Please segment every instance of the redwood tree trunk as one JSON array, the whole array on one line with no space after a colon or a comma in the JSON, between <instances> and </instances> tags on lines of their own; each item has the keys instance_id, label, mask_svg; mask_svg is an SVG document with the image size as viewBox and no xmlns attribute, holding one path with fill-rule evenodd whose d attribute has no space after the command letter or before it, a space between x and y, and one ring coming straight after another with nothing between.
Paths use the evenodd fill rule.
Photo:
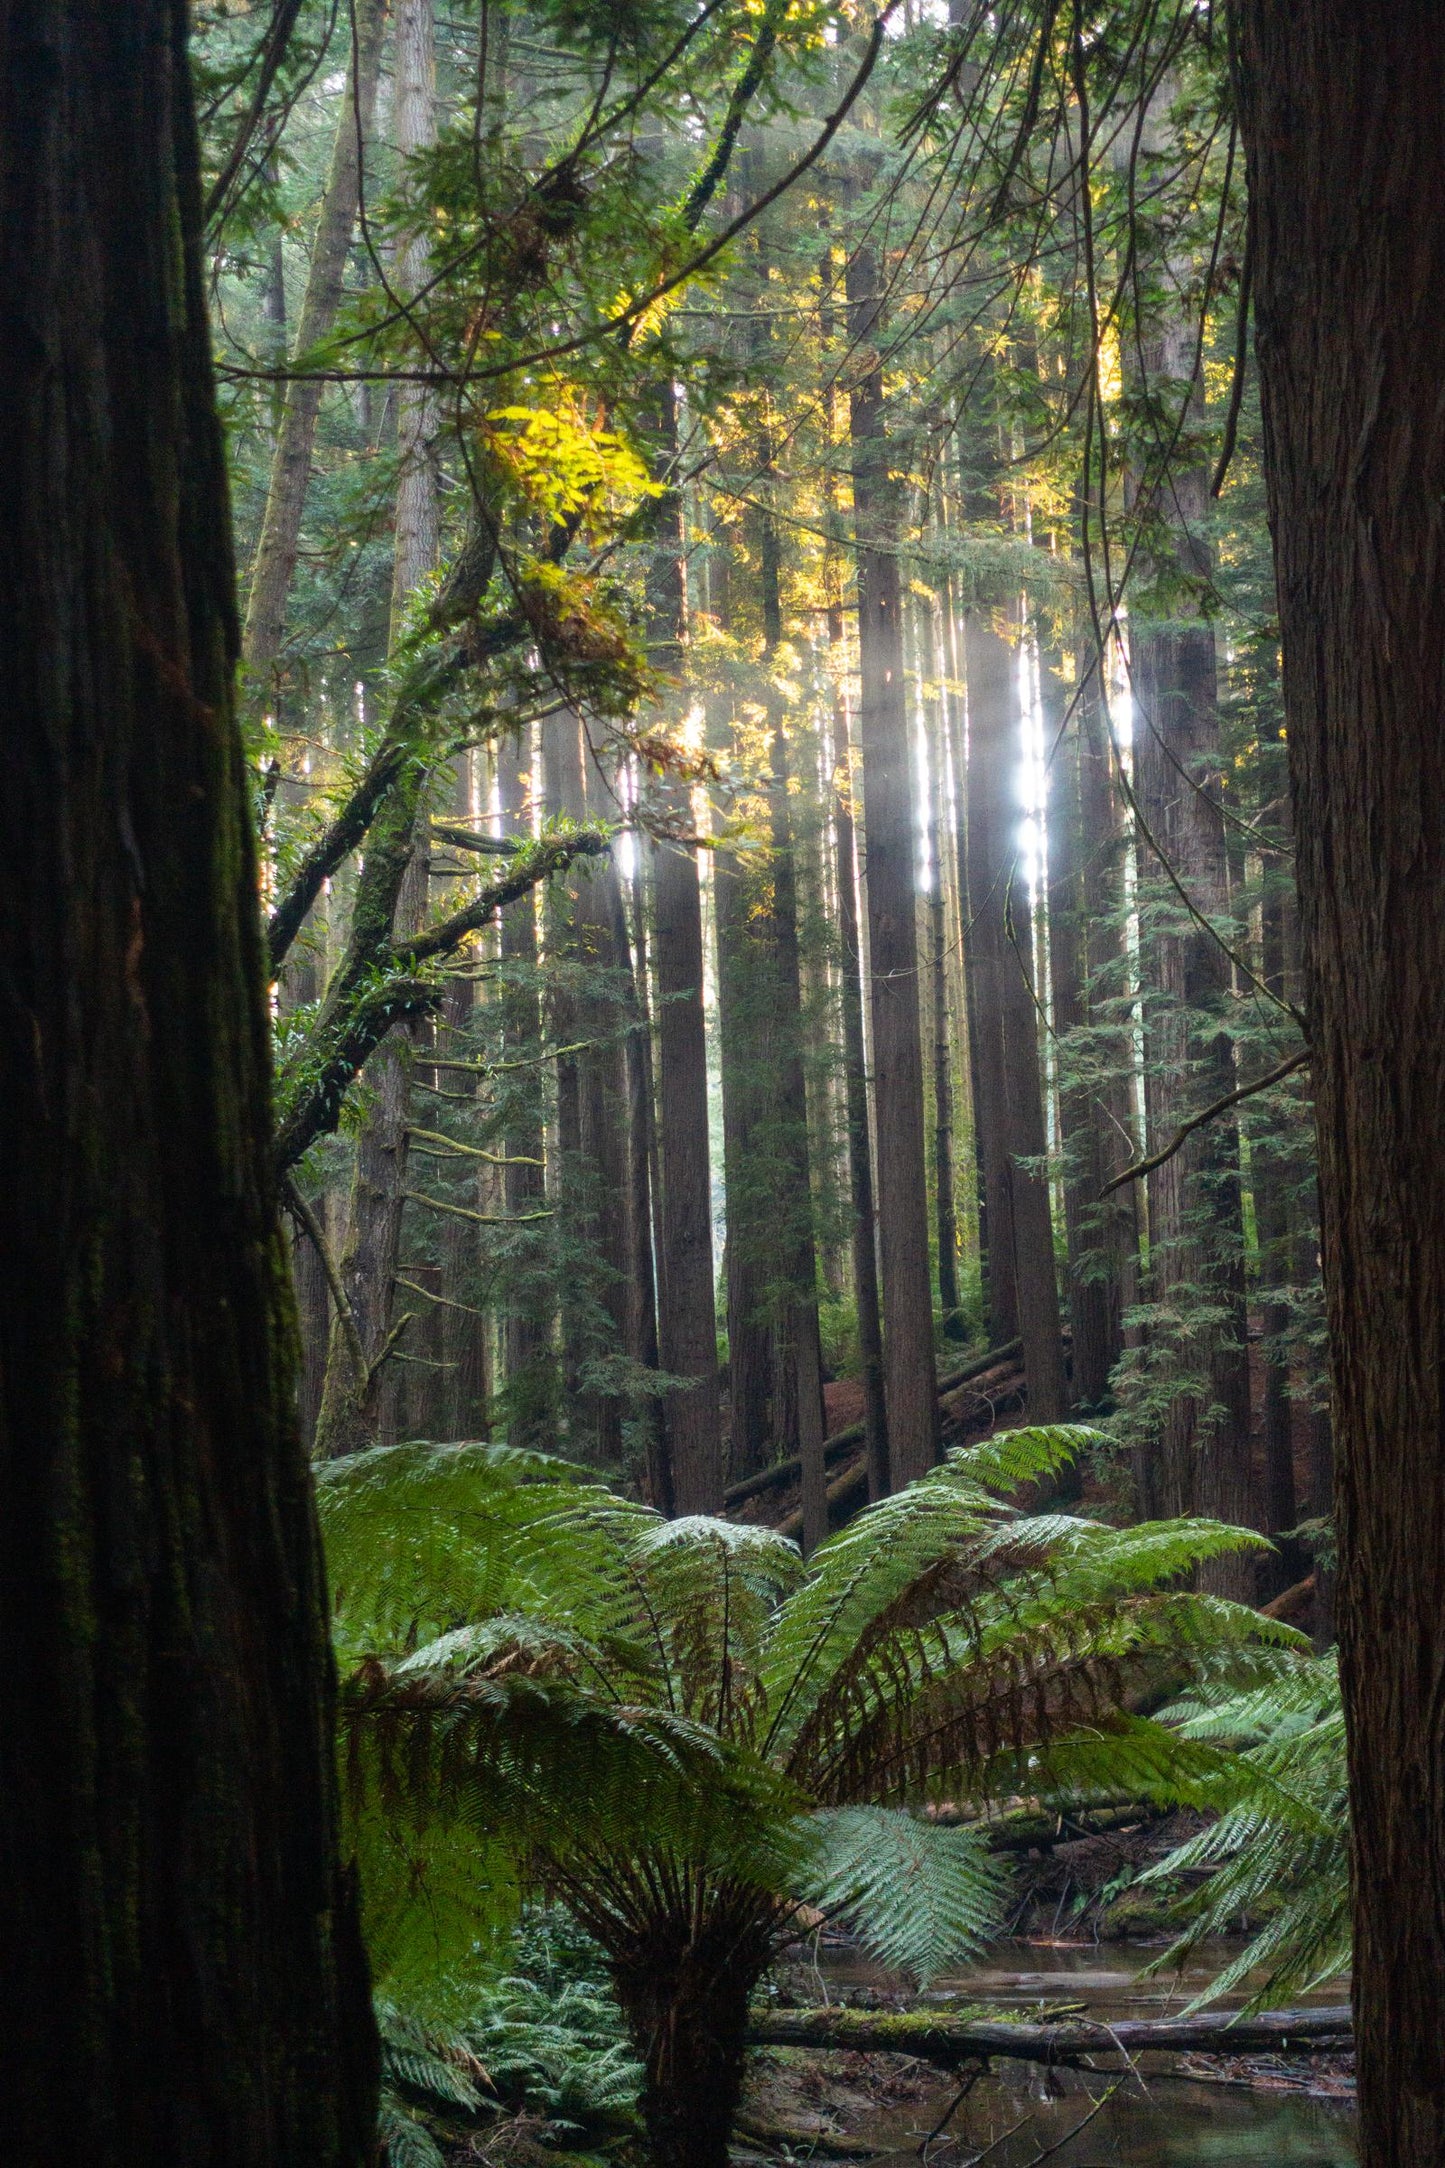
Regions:
<instances>
[{"instance_id":1,"label":"redwood tree trunk","mask_svg":"<svg viewBox=\"0 0 1445 2168\"><path fill-rule=\"evenodd\" d=\"M1008 641L977 611L967 622L969 721L969 909L981 1050L979 1069L996 1080L978 1111L984 1130L985 1166L989 1174L989 1273L1000 1269L1005 1226L1011 1233L1017 1328L1023 1339L1030 1414L1038 1421L1058 1421L1067 1405L1048 1182L1038 1166L1047 1150L1033 981L1032 922L1016 841L1016 777L1022 754L1016 656ZM994 1332L1003 1324L990 1294Z\"/></svg>"},{"instance_id":2,"label":"redwood tree trunk","mask_svg":"<svg viewBox=\"0 0 1445 2168\"><path fill-rule=\"evenodd\" d=\"M1441 1049L1445 1044L1445 212L1445 15L1429 0L1364 10L1340 0L1250 0L1240 9L1242 110L1249 165L1267 464L1276 547L1299 886L1314 1057L1323 1241L1335 1398L1340 1577L1337 1604L1349 1742L1355 1881L1354 1993L1364 2168L1432 2168L1445 2157L1445 1156L1441 1150Z\"/></svg>"},{"instance_id":3,"label":"redwood tree trunk","mask_svg":"<svg viewBox=\"0 0 1445 2168\"><path fill-rule=\"evenodd\" d=\"M349 1880L337 1863L330 1675L320 1552L295 1409L295 1331L270 1166L269 1054L248 782L231 702L237 639L226 488L205 326L196 139L180 0L13 0L0 25L0 578L8 630L0 719L7 764L0 799L0 1086L12 1155L0 1196L0 1605L6 1654L0 1693L0 2064L10 2156L42 2168L79 2159L103 2168L285 2168L370 2161L374 2143L374 2040Z\"/></svg>"},{"instance_id":4,"label":"redwood tree trunk","mask_svg":"<svg viewBox=\"0 0 1445 2168\"><path fill-rule=\"evenodd\" d=\"M720 1511L723 1479L717 1358L700 882L696 850L664 841L653 850L653 886L658 1013L658 1126L661 1184L658 1206L660 1282L659 1340L662 1369L683 1381L666 1403L673 1497L678 1513ZM657 547L648 585L653 653L663 669L678 669L685 632L686 606L681 499L671 486L658 501ZM676 454L676 420L670 383L661 393L661 461L669 481ZM673 794L680 819L689 822L687 794L679 788Z\"/></svg>"},{"instance_id":5,"label":"redwood tree trunk","mask_svg":"<svg viewBox=\"0 0 1445 2168\"><path fill-rule=\"evenodd\" d=\"M1101 1408L1123 1343L1122 1315L1133 1236L1133 1186L1104 1198L1104 1184L1130 1157L1129 1047L1110 1044L1109 1014L1120 994L1113 982L1124 962L1124 939L1118 894L1118 823L1097 699L1097 665L1086 655L1081 668L1095 673L1074 696L1075 708L1059 740L1049 781L1049 946L1055 1029L1059 1037L1059 1112L1064 1161L1064 1199L1069 1268L1068 1287L1075 1396L1084 1409ZM1048 743L1054 745L1071 697L1054 667L1044 669L1044 705Z\"/></svg>"},{"instance_id":6,"label":"redwood tree trunk","mask_svg":"<svg viewBox=\"0 0 1445 2168\"><path fill-rule=\"evenodd\" d=\"M530 892L502 913L500 931L503 1059L512 1064L501 1085L506 1106L504 1196L506 1214L521 1222L509 1231L503 1300L503 1337L508 1441L515 1446L543 1446L555 1439L555 1367L550 1346L553 1295L546 1224L526 1225L526 1217L545 1209L544 1134L540 1068L542 1032L538 971L537 898ZM533 783L530 749L513 739L498 747L499 793L503 832L511 837L532 833Z\"/></svg>"},{"instance_id":7,"label":"redwood tree trunk","mask_svg":"<svg viewBox=\"0 0 1445 2168\"><path fill-rule=\"evenodd\" d=\"M1136 605L1132 630L1135 786L1140 809L1169 874L1144 836L1139 841L1142 976L1145 984L1146 1116L1150 1152L1167 1144L1185 1118L1233 1090L1238 1080L1226 1030L1231 964L1220 942L1199 920L1228 927L1230 898L1223 812L1215 641L1212 625L1193 612L1186 594L1173 603L1179 615L1163 621ZM1151 1299L1162 1306L1161 1340L1180 1377L1162 1425L1153 1503L1141 1499L1146 1511L1203 1512L1233 1523L1253 1518L1243 1236L1237 1121L1231 1110L1203 1127L1148 1177ZM1177 552L1177 572L1197 582L1208 575L1208 556L1202 539L1208 476L1199 468L1170 475L1163 510ZM1151 390L1171 409L1189 390L1193 335L1172 321L1151 354ZM1200 1578L1219 1592L1247 1599L1254 1593L1255 1563L1241 1555L1207 1563Z\"/></svg>"},{"instance_id":8,"label":"redwood tree trunk","mask_svg":"<svg viewBox=\"0 0 1445 2168\"><path fill-rule=\"evenodd\" d=\"M860 373L850 395L861 689L858 732L863 766L865 881L868 915L885 1383L891 1477L900 1486L927 1471L938 1457L939 1425L933 1352L923 1078L917 975L914 799L905 690L898 542L901 508L898 482L891 472L881 360L874 342L882 326L881 266L866 247L848 259L848 326Z\"/></svg>"}]
</instances>

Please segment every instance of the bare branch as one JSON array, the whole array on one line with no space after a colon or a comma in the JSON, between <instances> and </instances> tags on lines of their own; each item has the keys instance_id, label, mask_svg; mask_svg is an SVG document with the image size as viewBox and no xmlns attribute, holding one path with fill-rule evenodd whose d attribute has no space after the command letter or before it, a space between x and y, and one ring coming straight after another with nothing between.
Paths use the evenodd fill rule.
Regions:
<instances>
[{"instance_id":1,"label":"bare branch","mask_svg":"<svg viewBox=\"0 0 1445 2168\"><path fill-rule=\"evenodd\" d=\"M1105 1185L1100 1192L1101 1199L1125 1184L1147 1175L1165 1163L1181 1149L1191 1134L1236 1104L1267 1089L1309 1063L1312 1054L1307 1049L1284 1061L1268 1072L1222 1096L1183 1124L1168 1143L1158 1151L1127 1167Z\"/></svg>"}]
</instances>

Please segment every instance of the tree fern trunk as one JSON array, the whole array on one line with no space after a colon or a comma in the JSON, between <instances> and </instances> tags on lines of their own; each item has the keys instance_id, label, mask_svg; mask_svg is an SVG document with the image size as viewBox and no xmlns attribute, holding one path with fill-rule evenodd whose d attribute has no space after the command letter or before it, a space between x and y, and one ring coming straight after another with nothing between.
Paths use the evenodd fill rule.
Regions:
<instances>
[{"instance_id":1,"label":"tree fern trunk","mask_svg":"<svg viewBox=\"0 0 1445 2168\"><path fill-rule=\"evenodd\" d=\"M39 2168L79 2159L100 2168L359 2168L374 2155L374 2039L351 1888L337 1861L331 1689L321 1557L295 1410L295 1327L271 1171L268 1031L247 773L232 711L237 636L227 498L205 323L196 137L180 0L16 0L0 17L0 579L8 631L0 714L3 737L0 1086L12 1154L0 1198L7 1290L0 1312L0 1605L7 1658L0 1687L0 2062L9 2154Z\"/></svg>"}]
</instances>

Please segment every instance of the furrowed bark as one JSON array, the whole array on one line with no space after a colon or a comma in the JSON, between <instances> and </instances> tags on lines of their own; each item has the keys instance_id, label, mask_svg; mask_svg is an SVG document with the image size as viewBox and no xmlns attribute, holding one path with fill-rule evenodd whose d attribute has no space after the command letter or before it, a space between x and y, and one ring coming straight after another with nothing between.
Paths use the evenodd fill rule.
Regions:
<instances>
[{"instance_id":1,"label":"furrowed bark","mask_svg":"<svg viewBox=\"0 0 1445 2168\"><path fill-rule=\"evenodd\" d=\"M7 1292L0 1314L0 1607L8 1656L0 1689L0 2053L9 2151L40 2168L82 2157L97 2168L362 2168L375 2151L375 2044L352 1886L337 1857L332 1693L321 1555L295 1409L295 1327L269 1152L269 1054L248 779L232 703L237 633L226 486L204 307L198 164L183 6L164 0L100 9L77 0L28 0L0 18L0 579L9 633L0 708L7 777L0 795L0 1085L13 1155L0 1200Z\"/></svg>"},{"instance_id":2,"label":"furrowed bark","mask_svg":"<svg viewBox=\"0 0 1445 2168\"><path fill-rule=\"evenodd\" d=\"M1363 2168L1423 2168L1445 2157L1445 1158L1440 1149L1440 1050L1445 1041L1445 406L1445 132L1445 17L1427 0L1362 11L1339 0L1247 0L1239 12L1239 85L1249 176L1267 473L1276 550L1286 708L1319 1151L1323 1257L1334 1385L1340 1573L1337 1598L1351 1787L1355 1926L1354 1983Z\"/></svg>"}]
</instances>

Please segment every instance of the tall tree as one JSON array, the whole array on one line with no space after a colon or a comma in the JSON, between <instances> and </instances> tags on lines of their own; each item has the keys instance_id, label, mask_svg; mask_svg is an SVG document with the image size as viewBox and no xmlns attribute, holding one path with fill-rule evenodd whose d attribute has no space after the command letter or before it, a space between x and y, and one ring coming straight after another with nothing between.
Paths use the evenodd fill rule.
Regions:
<instances>
[{"instance_id":1,"label":"tall tree","mask_svg":"<svg viewBox=\"0 0 1445 2168\"><path fill-rule=\"evenodd\" d=\"M1353 1816L1354 1976L1363 2168L1424 2168L1445 2158L1445 1159L1440 1150L1440 1048L1445 1042L1445 527L1445 132L1445 17L1427 0L1368 11L1339 0L1248 0L1240 7L1238 84L1247 152L1268 480L1275 542L1297 858L1318 1125L1323 1244L1336 1414L1339 1622Z\"/></svg>"},{"instance_id":2,"label":"tall tree","mask_svg":"<svg viewBox=\"0 0 1445 2168\"><path fill-rule=\"evenodd\" d=\"M900 483L892 468L879 343L884 325L881 264L866 244L849 256L846 277L848 332L855 358L849 404L855 525L861 691L859 714L877 1148L877 1193L890 1471L896 1485L925 1473L937 1457L939 1428L933 1351L922 1057L919 1016L914 795L905 691L899 560L902 509Z\"/></svg>"},{"instance_id":3,"label":"tall tree","mask_svg":"<svg viewBox=\"0 0 1445 2168\"><path fill-rule=\"evenodd\" d=\"M539 1090L542 1035L538 974L537 904L531 892L502 914L500 937L503 1058L507 1065L501 1091L508 1116L503 1129L505 1153L504 1198L507 1213L517 1223L509 1233L510 1255L503 1332L509 1442L519 1446L544 1444L553 1429L555 1388L548 1340L552 1301L545 1249L529 1216L544 1209L546 1190L543 1116ZM531 733L503 740L498 749L499 797L503 836L530 835L534 819Z\"/></svg>"},{"instance_id":4,"label":"tall tree","mask_svg":"<svg viewBox=\"0 0 1445 2168\"><path fill-rule=\"evenodd\" d=\"M1215 635L1199 595L1211 572L1204 528L1209 476L1196 453L1156 484L1157 554L1151 587L1137 596L1131 620L1135 790L1145 830L1138 839L1144 980L1146 1142L1151 1154L1166 1146L1188 1116L1230 1093L1238 1081L1228 1032L1230 887L1226 848ZM1161 1309L1160 1336L1180 1378L1164 1412L1152 1489L1140 1502L1145 1513L1202 1511L1239 1524L1251 1519L1250 1410L1238 1126L1232 1111L1197 1130L1148 1177L1150 1297ZM1143 326L1140 348L1157 433L1177 428L1180 402L1192 408L1199 396L1191 330L1172 307ZM1240 1556L1206 1570L1219 1592L1245 1597L1253 1593L1252 1564Z\"/></svg>"},{"instance_id":5,"label":"tall tree","mask_svg":"<svg viewBox=\"0 0 1445 2168\"><path fill-rule=\"evenodd\" d=\"M1055 748L1048 789L1049 949L1054 1027L1059 1039L1059 1105L1075 1396L1085 1409L1101 1406L1123 1345L1122 1313L1133 1295L1136 1242L1133 1184L1105 1195L1106 1183L1132 1159L1131 1046L1116 1023L1127 965L1119 810L1109 771L1109 748L1100 710L1097 660L1085 649L1071 690L1045 658L1043 704L1049 745Z\"/></svg>"},{"instance_id":6,"label":"tall tree","mask_svg":"<svg viewBox=\"0 0 1445 2168\"><path fill-rule=\"evenodd\" d=\"M395 1319L396 1269L406 1202L412 1105L410 1071L417 1026L397 1026L377 1050L369 1073L375 1099L359 1130L341 1275L367 1365L357 1365L355 1344L340 1318L334 1320L318 1433L318 1449L331 1456L396 1436L397 1395L388 1366L409 1319ZM410 597L436 565L439 543L437 481L433 462L434 404L425 386L408 383L398 393L398 473L395 505L390 638L394 652L404 638ZM394 17L395 81L393 123L398 154L407 162L436 143L436 96L433 0L397 0ZM395 907L396 931L417 933L426 915L430 836L426 789L417 793L414 843ZM422 286L430 257L426 234L419 229L402 249L397 273L406 294Z\"/></svg>"},{"instance_id":7,"label":"tall tree","mask_svg":"<svg viewBox=\"0 0 1445 2168\"><path fill-rule=\"evenodd\" d=\"M967 869L970 938L973 946L974 1022L980 1048L978 1064L989 1228L990 1312L995 1334L1010 1321L1001 1299L995 1307L994 1285L1012 1289L1017 1332L1022 1336L1031 1414L1040 1421L1057 1420L1067 1405L1048 1181L1041 1162L1047 1150L1034 982L1032 915L1017 842L1017 778L1022 752L1017 652L986 612L977 607L966 615L966 652L969 720Z\"/></svg>"},{"instance_id":8,"label":"tall tree","mask_svg":"<svg viewBox=\"0 0 1445 2168\"><path fill-rule=\"evenodd\" d=\"M701 894L696 849L682 840L661 840L653 848L652 861L658 1013L658 1128L661 1194L657 1206L660 1301L659 1332L662 1369L680 1381L666 1405L673 1497L679 1513L717 1510L721 1501L723 1474L714 1287ZM678 442L675 390L670 382L658 387L659 470L666 485L658 501L648 600L652 653L663 669L676 673L683 659L687 611L682 499L675 480ZM684 832L691 826L690 794L679 784L670 791L673 815Z\"/></svg>"},{"instance_id":9,"label":"tall tree","mask_svg":"<svg viewBox=\"0 0 1445 2168\"><path fill-rule=\"evenodd\" d=\"M247 779L231 702L237 636L225 474L211 383L184 7L166 0L99 9L80 0L20 0L0 12L0 573L11 631L0 715L7 755L0 819L6 876L0 911L0 1080L14 1156L0 1205L9 1288L0 1316L0 1598L8 1655L0 1696L0 2056L11 2150L28 2162L361 2166L374 2154L374 2044L351 1889L339 1863L322 1565L295 1411L294 1328L270 1165L269 1059Z\"/></svg>"},{"instance_id":10,"label":"tall tree","mask_svg":"<svg viewBox=\"0 0 1445 2168\"><path fill-rule=\"evenodd\" d=\"M306 287L296 331L294 359L311 353L332 331L340 305L346 261L357 216L366 136L372 123L389 0L358 0L355 16L355 45L341 102L333 148L313 239ZM324 378L302 376L284 387L262 524L251 569L242 645L245 667L259 682L269 677L277 665L284 639L286 607L295 571Z\"/></svg>"}]
</instances>

